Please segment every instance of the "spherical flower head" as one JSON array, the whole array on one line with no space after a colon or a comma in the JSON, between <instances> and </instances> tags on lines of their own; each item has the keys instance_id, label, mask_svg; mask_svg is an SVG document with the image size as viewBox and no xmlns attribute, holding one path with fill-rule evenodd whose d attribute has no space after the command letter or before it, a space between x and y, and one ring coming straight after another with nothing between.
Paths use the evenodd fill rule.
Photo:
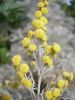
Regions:
<instances>
[{"instance_id":1,"label":"spherical flower head","mask_svg":"<svg viewBox=\"0 0 75 100\"><path fill-rule=\"evenodd\" d=\"M34 52L37 48L36 44L30 44L28 48L30 50L28 51Z\"/></svg>"},{"instance_id":2,"label":"spherical flower head","mask_svg":"<svg viewBox=\"0 0 75 100\"><path fill-rule=\"evenodd\" d=\"M39 38L45 34L45 31L42 29L37 29L36 31L35 29L34 36L37 38Z\"/></svg>"},{"instance_id":3,"label":"spherical flower head","mask_svg":"<svg viewBox=\"0 0 75 100\"><path fill-rule=\"evenodd\" d=\"M12 100L10 95L6 94L2 94L1 98L3 98L0 100Z\"/></svg>"},{"instance_id":4,"label":"spherical flower head","mask_svg":"<svg viewBox=\"0 0 75 100\"><path fill-rule=\"evenodd\" d=\"M54 97L52 95L52 91L50 90L48 90L45 92L45 96L47 100L50 100Z\"/></svg>"},{"instance_id":5,"label":"spherical flower head","mask_svg":"<svg viewBox=\"0 0 75 100\"><path fill-rule=\"evenodd\" d=\"M34 67L37 65L36 62L37 61L32 61L31 60L30 65Z\"/></svg>"},{"instance_id":6,"label":"spherical flower head","mask_svg":"<svg viewBox=\"0 0 75 100\"><path fill-rule=\"evenodd\" d=\"M48 9L46 7L42 7L44 8L41 8L41 10L44 15L48 13Z\"/></svg>"},{"instance_id":7,"label":"spherical flower head","mask_svg":"<svg viewBox=\"0 0 75 100\"><path fill-rule=\"evenodd\" d=\"M66 72L63 72L64 79L65 78L69 78L69 76L70 76L68 72L64 71Z\"/></svg>"},{"instance_id":8,"label":"spherical flower head","mask_svg":"<svg viewBox=\"0 0 75 100\"><path fill-rule=\"evenodd\" d=\"M18 66L20 64L21 60L21 56L20 55L16 55L12 57L12 63L14 66Z\"/></svg>"},{"instance_id":9,"label":"spherical flower head","mask_svg":"<svg viewBox=\"0 0 75 100\"><path fill-rule=\"evenodd\" d=\"M70 77L69 77L71 81L74 79L74 76L72 72L70 73Z\"/></svg>"},{"instance_id":10,"label":"spherical flower head","mask_svg":"<svg viewBox=\"0 0 75 100\"><path fill-rule=\"evenodd\" d=\"M61 79L57 81L59 82L57 84L58 88L63 88L65 85L65 80Z\"/></svg>"},{"instance_id":11,"label":"spherical flower head","mask_svg":"<svg viewBox=\"0 0 75 100\"><path fill-rule=\"evenodd\" d=\"M44 53L46 54L50 54L52 52L51 48L53 47L49 45L46 45L44 49Z\"/></svg>"},{"instance_id":12,"label":"spherical flower head","mask_svg":"<svg viewBox=\"0 0 75 100\"><path fill-rule=\"evenodd\" d=\"M34 36L38 39L40 39L44 41L47 41L47 36L45 35L45 31L41 29L37 29L34 34Z\"/></svg>"},{"instance_id":13,"label":"spherical flower head","mask_svg":"<svg viewBox=\"0 0 75 100\"><path fill-rule=\"evenodd\" d=\"M55 51L57 53L61 51L61 46L59 44L55 43L54 42L52 49L53 47L53 51Z\"/></svg>"},{"instance_id":14,"label":"spherical flower head","mask_svg":"<svg viewBox=\"0 0 75 100\"><path fill-rule=\"evenodd\" d=\"M24 78L24 74L20 71L18 71L17 74L17 76L19 79L20 80Z\"/></svg>"},{"instance_id":15,"label":"spherical flower head","mask_svg":"<svg viewBox=\"0 0 75 100\"><path fill-rule=\"evenodd\" d=\"M19 68L20 72L22 72L23 74L29 72L29 66L26 64L24 63L20 65L20 70Z\"/></svg>"},{"instance_id":16,"label":"spherical flower head","mask_svg":"<svg viewBox=\"0 0 75 100\"><path fill-rule=\"evenodd\" d=\"M60 89L56 88L53 90L53 96L55 97L59 97L61 93Z\"/></svg>"},{"instance_id":17,"label":"spherical flower head","mask_svg":"<svg viewBox=\"0 0 75 100\"><path fill-rule=\"evenodd\" d=\"M28 38L30 38L31 39L34 33L32 30L29 30L28 33Z\"/></svg>"},{"instance_id":18,"label":"spherical flower head","mask_svg":"<svg viewBox=\"0 0 75 100\"><path fill-rule=\"evenodd\" d=\"M32 21L32 24L35 28L40 29L38 28L43 28L44 25L43 22L39 21L41 20L35 19Z\"/></svg>"},{"instance_id":19,"label":"spherical flower head","mask_svg":"<svg viewBox=\"0 0 75 100\"><path fill-rule=\"evenodd\" d=\"M47 0L44 1L45 6L47 6L49 3Z\"/></svg>"},{"instance_id":20,"label":"spherical flower head","mask_svg":"<svg viewBox=\"0 0 75 100\"><path fill-rule=\"evenodd\" d=\"M53 65L53 61L49 56L45 55L43 55L42 58L43 63L50 66Z\"/></svg>"},{"instance_id":21,"label":"spherical flower head","mask_svg":"<svg viewBox=\"0 0 75 100\"><path fill-rule=\"evenodd\" d=\"M21 82L22 85L29 89L33 88L32 87L32 81L27 79L22 79Z\"/></svg>"},{"instance_id":22,"label":"spherical flower head","mask_svg":"<svg viewBox=\"0 0 75 100\"><path fill-rule=\"evenodd\" d=\"M41 17L40 20L45 26L48 22L47 18L45 17Z\"/></svg>"},{"instance_id":23,"label":"spherical flower head","mask_svg":"<svg viewBox=\"0 0 75 100\"><path fill-rule=\"evenodd\" d=\"M44 2L38 2L37 6L40 8L44 7L44 5L45 7Z\"/></svg>"},{"instance_id":24,"label":"spherical flower head","mask_svg":"<svg viewBox=\"0 0 75 100\"><path fill-rule=\"evenodd\" d=\"M30 43L30 38L26 37L22 40L22 43L23 47L28 47L28 46Z\"/></svg>"},{"instance_id":25,"label":"spherical flower head","mask_svg":"<svg viewBox=\"0 0 75 100\"><path fill-rule=\"evenodd\" d=\"M43 17L42 16L42 12L39 10L35 12L34 16L37 18Z\"/></svg>"}]
</instances>

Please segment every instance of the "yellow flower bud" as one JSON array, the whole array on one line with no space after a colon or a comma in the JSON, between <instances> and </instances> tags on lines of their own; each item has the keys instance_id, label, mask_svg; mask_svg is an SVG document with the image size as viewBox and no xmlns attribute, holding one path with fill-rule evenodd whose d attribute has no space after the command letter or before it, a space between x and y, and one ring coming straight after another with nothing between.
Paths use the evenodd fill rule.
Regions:
<instances>
[{"instance_id":1,"label":"yellow flower bud","mask_svg":"<svg viewBox=\"0 0 75 100\"><path fill-rule=\"evenodd\" d=\"M59 82L57 84L58 88L63 88L65 84L65 80L61 79L57 81Z\"/></svg>"},{"instance_id":2,"label":"yellow flower bud","mask_svg":"<svg viewBox=\"0 0 75 100\"><path fill-rule=\"evenodd\" d=\"M18 66L20 64L21 60L21 56L20 55L16 55L12 57L12 63L14 66Z\"/></svg>"},{"instance_id":3,"label":"yellow flower bud","mask_svg":"<svg viewBox=\"0 0 75 100\"><path fill-rule=\"evenodd\" d=\"M19 80L23 79L24 77L23 73L20 71L17 72L17 78L18 76Z\"/></svg>"},{"instance_id":4,"label":"yellow flower bud","mask_svg":"<svg viewBox=\"0 0 75 100\"><path fill-rule=\"evenodd\" d=\"M29 66L26 64L24 63L20 65L20 70L19 68L20 72L22 72L23 74L29 72Z\"/></svg>"},{"instance_id":5,"label":"yellow flower bud","mask_svg":"<svg viewBox=\"0 0 75 100\"><path fill-rule=\"evenodd\" d=\"M48 90L45 92L45 96L47 100L50 100L54 97L52 95L52 91L50 90Z\"/></svg>"},{"instance_id":6,"label":"yellow flower bud","mask_svg":"<svg viewBox=\"0 0 75 100\"><path fill-rule=\"evenodd\" d=\"M43 58L42 59L43 63L50 66L53 65L53 61L49 56L45 55L41 57Z\"/></svg>"},{"instance_id":7,"label":"yellow flower bud","mask_svg":"<svg viewBox=\"0 0 75 100\"><path fill-rule=\"evenodd\" d=\"M53 96L55 97L59 97L61 93L60 89L56 88L53 90Z\"/></svg>"},{"instance_id":8,"label":"yellow flower bud","mask_svg":"<svg viewBox=\"0 0 75 100\"><path fill-rule=\"evenodd\" d=\"M28 38L32 38L32 37L34 33L32 30L29 30L28 33Z\"/></svg>"},{"instance_id":9,"label":"yellow flower bud","mask_svg":"<svg viewBox=\"0 0 75 100\"><path fill-rule=\"evenodd\" d=\"M48 22L47 18L43 17L41 17L40 20L45 26Z\"/></svg>"},{"instance_id":10,"label":"yellow flower bud","mask_svg":"<svg viewBox=\"0 0 75 100\"><path fill-rule=\"evenodd\" d=\"M30 38L25 37L22 41L23 48L24 47L28 47L28 46L30 43Z\"/></svg>"},{"instance_id":11,"label":"yellow flower bud","mask_svg":"<svg viewBox=\"0 0 75 100\"><path fill-rule=\"evenodd\" d=\"M45 7L44 6L41 10L43 14L47 14L48 13L48 9Z\"/></svg>"},{"instance_id":12,"label":"yellow flower bud","mask_svg":"<svg viewBox=\"0 0 75 100\"><path fill-rule=\"evenodd\" d=\"M40 29L38 28L43 28L44 25L43 22L39 21L41 20L35 19L32 21L32 24L34 27Z\"/></svg>"},{"instance_id":13,"label":"yellow flower bud","mask_svg":"<svg viewBox=\"0 0 75 100\"><path fill-rule=\"evenodd\" d=\"M61 51L61 46L59 44L55 43L54 43L52 47L53 48L53 52L54 51L57 53Z\"/></svg>"},{"instance_id":14,"label":"yellow flower bud","mask_svg":"<svg viewBox=\"0 0 75 100\"><path fill-rule=\"evenodd\" d=\"M40 8L44 7L44 2L38 2L37 6Z\"/></svg>"},{"instance_id":15,"label":"yellow flower bud","mask_svg":"<svg viewBox=\"0 0 75 100\"><path fill-rule=\"evenodd\" d=\"M33 88L32 87L32 81L27 79L22 79L21 82L22 85L29 89Z\"/></svg>"},{"instance_id":16,"label":"yellow flower bud","mask_svg":"<svg viewBox=\"0 0 75 100\"><path fill-rule=\"evenodd\" d=\"M35 51L37 48L36 44L30 44L28 48L31 52Z\"/></svg>"},{"instance_id":17,"label":"yellow flower bud","mask_svg":"<svg viewBox=\"0 0 75 100\"><path fill-rule=\"evenodd\" d=\"M42 17L42 12L39 10L35 12L34 16L38 18Z\"/></svg>"}]
</instances>

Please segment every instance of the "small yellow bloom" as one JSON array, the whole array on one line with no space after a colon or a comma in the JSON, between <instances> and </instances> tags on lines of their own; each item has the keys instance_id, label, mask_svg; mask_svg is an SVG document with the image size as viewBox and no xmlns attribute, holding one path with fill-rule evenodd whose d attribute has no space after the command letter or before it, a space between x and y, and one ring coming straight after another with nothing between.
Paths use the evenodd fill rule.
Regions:
<instances>
[{"instance_id":1,"label":"small yellow bloom","mask_svg":"<svg viewBox=\"0 0 75 100\"><path fill-rule=\"evenodd\" d=\"M58 88L63 88L65 84L65 80L61 79L57 81L59 82L57 84Z\"/></svg>"},{"instance_id":2,"label":"small yellow bloom","mask_svg":"<svg viewBox=\"0 0 75 100\"><path fill-rule=\"evenodd\" d=\"M69 76L70 76L68 72L64 71L66 72L63 72L64 79L65 78L69 78Z\"/></svg>"},{"instance_id":3,"label":"small yellow bloom","mask_svg":"<svg viewBox=\"0 0 75 100\"><path fill-rule=\"evenodd\" d=\"M19 68L20 72L22 72L23 74L29 72L29 66L26 64L24 63L20 65L20 70Z\"/></svg>"},{"instance_id":4,"label":"small yellow bloom","mask_svg":"<svg viewBox=\"0 0 75 100\"><path fill-rule=\"evenodd\" d=\"M23 48L24 47L28 47L28 46L30 43L30 38L25 37L22 41Z\"/></svg>"},{"instance_id":5,"label":"small yellow bloom","mask_svg":"<svg viewBox=\"0 0 75 100\"><path fill-rule=\"evenodd\" d=\"M21 60L21 56L20 55L16 55L12 57L12 63L14 66L18 66L20 64Z\"/></svg>"},{"instance_id":6,"label":"small yellow bloom","mask_svg":"<svg viewBox=\"0 0 75 100\"><path fill-rule=\"evenodd\" d=\"M44 2L44 3L46 6L50 3L46 0Z\"/></svg>"},{"instance_id":7,"label":"small yellow bloom","mask_svg":"<svg viewBox=\"0 0 75 100\"><path fill-rule=\"evenodd\" d=\"M32 30L29 30L28 33L28 38L32 38L32 37L34 33Z\"/></svg>"},{"instance_id":8,"label":"small yellow bloom","mask_svg":"<svg viewBox=\"0 0 75 100\"><path fill-rule=\"evenodd\" d=\"M37 29L34 34L34 36L38 39L40 39L44 41L47 41L47 36L45 35L45 31L41 29Z\"/></svg>"},{"instance_id":9,"label":"small yellow bloom","mask_svg":"<svg viewBox=\"0 0 75 100\"><path fill-rule=\"evenodd\" d=\"M21 84L27 88L31 89L32 87L32 81L27 79L22 79L21 82Z\"/></svg>"},{"instance_id":10,"label":"small yellow bloom","mask_svg":"<svg viewBox=\"0 0 75 100\"><path fill-rule=\"evenodd\" d=\"M55 97L59 97L61 93L60 89L56 88L53 90L53 96Z\"/></svg>"},{"instance_id":11,"label":"small yellow bloom","mask_svg":"<svg viewBox=\"0 0 75 100\"><path fill-rule=\"evenodd\" d=\"M40 8L44 7L44 2L38 2L37 6Z\"/></svg>"},{"instance_id":12,"label":"small yellow bloom","mask_svg":"<svg viewBox=\"0 0 75 100\"><path fill-rule=\"evenodd\" d=\"M36 44L30 44L28 48L31 52L35 51L37 48Z\"/></svg>"},{"instance_id":13,"label":"small yellow bloom","mask_svg":"<svg viewBox=\"0 0 75 100\"><path fill-rule=\"evenodd\" d=\"M39 21L41 20L35 19L32 21L32 24L34 27L40 29L38 28L43 28L44 25L43 22Z\"/></svg>"},{"instance_id":14,"label":"small yellow bloom","mask_svg":"<svg viewBox=\"0 0 75 100\"><path fill-rule=\"evenodd\" d=\"M34 67L37 65L36 62L37 61L32 61L31 60L30 65Z\"/></svg>"},{"instance_id":15,"label":"small yellow bloom","mask_svg":"<svg viewBox=\"0 0 75 100\"><path fill-rule=\"evenodd\" d=\"M1 98L3 98L0 100L12 100L10 95L6 94L2 94Z\"/></svg>"},{"instance_id":16,"label":"small yellow bloom","mask_svg":"<svg viewBox=\"0 0 75 100\"><path fill-rule=\"evenodd\" d=\"M42 17L42 12L39 10L35 12L34 16L38 18Z\"/></svg>"},{"instance_id":17,"label":"small yellow bloom","mask_svg":"<svg viewBox=\"0 0 75 100\"><path fill-rule=\"evenodd\" d=\"M45 17L41 17L40 20L45 26L48 22L48 19Z\"/></svg>"},{"instance_id":18,"label":"small yellow bloom","mask_svg":"<svg viewBox=\"0 0 75 100\"><path fill-rule=\"evenodd\" d=\"M23 79L24 77L23 73L20 71L17 72L17 78L18 76L19 80Z\"/></svg>"},{"instance_id":19,"label":"small yellow bloom","mask_svg":"<svg viewBox=\"0 0 75 100\"><path fill-rule=\"evenodd\" d=\"M48 45L46 45L44 49L44 53L46 54L50 54L52 52L51 48L52 50L52 46Z\"/></svg>"},{"instance_id":20,"label":"small yellow bloom","mask_svg":"<svg viewBox=\"0 0 75 100\"><path fill-rule=\"evenodd\" d=\"M48 13L48 9L45 7L44 6L41 10L43 14L47 14Z\"/></svg>"},{"instance_id":21,"label":"small yellow bloom","mask_svg":"<svg viewBox=\"0 0 75 100\"><path fill-rule=\"evenodd\" d=\"M53 65L53 61L49 56L45 55L41 57L43 58L42 59L43 63L50 66Z\"/></svg>"},{"instance_id":22,"label":"small yellow bloom","mask_svg":"<svg viewBox=\"0 0 75 100\"><path fill-rule=\"evenodd\" d=\"M52 47L53 48L53 52L54 51L57 53L61 51L61 46L59 44L55 43L54 43Z\"/></svg>"},{"instance_id":23,"label":"small yellow bloom","mask_svg":"<svg viewBox=\"0 0 75 100\"><path fill-rule=\"evenodd\" d=\"M45 92L45 96L47 100L50 100L54 97L52 95L52 91L50 90L48 90Z\"/></svg>"}]
</instances>

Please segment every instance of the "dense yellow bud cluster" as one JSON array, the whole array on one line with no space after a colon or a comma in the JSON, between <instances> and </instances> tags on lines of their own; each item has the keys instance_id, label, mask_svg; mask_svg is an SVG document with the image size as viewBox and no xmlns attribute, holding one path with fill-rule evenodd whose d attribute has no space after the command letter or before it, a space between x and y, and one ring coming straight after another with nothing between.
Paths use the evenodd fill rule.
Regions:
<instances>
[{"instance_id":1,"label":"dense yellow bud cluster","mask_svg":"<svg viewBox=\"0 0 75 100\"><path fill-rule=\"evenodd\" d=\"M28 64L24 63L22 63L21 58L21 56L20 55L16 55L12 57L12 62L13 66L15 66L17 76L22 86L23 86L29 89L32 89L33 92L34 90L34 89L37 85L37 93L39 93L40 95L41 86L40 86L42 82L43 77L41 76L46 73L43 72L46 68L48 72L49 71L51 66L53 66L54 62L54 57L56 57L56 56L60 51L61 53L61 48L60 44L56 43L54 43L50 45L47 42L47 37L46 33L47 29L46 26L48 22L48 20L45 15L46 14L48 13L47 4L48 6L49 2L48 0L42 0L40 1L39 1L37 5L38 9L37 10L34 14L34 18L35 17L32 21L32 23L31 23L33 28L28 30L27 35L27 36L23 38L22 43L22 45L26 51L27 55L32 55L30 56L32 61L29 62L30 66L34 68L35 65L37 67L35 67L38 73L38 79L39 80L34 80L35 75L33 78L32 72L31 72ZM51 84L46 84L50 87L47 89L48 88L44 88L48 90L43 90L46 92L42 94L46 94L45 95L46 100L57 100L57 97L58 99L60 95L61 97L62 92L64 89L64 88L68 86L70 80L71 81L72 81L74 77L73 75L74 74L70 72L70 73L66 71L64 71L62 76L58 77L55 81L51 80L50 83ZM34 81L37 81L38 85L37 83L34 88L33 87L36 82ZM33 57L33 61L32 59Z\"/></svg>"},{"instance_id":2,"label":"dense yellow bud cluster","mask_svg":"<svg viewBox=\"0 0 75 100\"><path fill-rule=\"evenodd\" d=\"M29 90L32 86L32 81L28 79L25 79L24 75L30 71L28 70L30 70L28 65L26 63L22 63L21 65L21 57L18 55L16 55L12 57L12 64L15 65L16 65L16 73L19 80L21 84L27 88L29 88ZM26 78L27 78L27 77L26 76Z\"/></svg>"},{"instance_id":3,"label":"dense yellow bud cluster","mask_svg":"<svg viewBox=\"0 0 75 100\"><path fill-rule=\"evenodd\" d=\"M50 84L51 88L52 87L50 90L46 90L45 94L45 98L48 100L57 100L58 97L61 96L62 93L65 87L67 87L69 85L69 81L72 81L74 76L73 75L72 71L71 73L69 73L65 71L64 70L62 78L57 80L56 82L51 81ZM72 73L72 80L70 79L71 75Z\"/></svg>"}]
</instances>

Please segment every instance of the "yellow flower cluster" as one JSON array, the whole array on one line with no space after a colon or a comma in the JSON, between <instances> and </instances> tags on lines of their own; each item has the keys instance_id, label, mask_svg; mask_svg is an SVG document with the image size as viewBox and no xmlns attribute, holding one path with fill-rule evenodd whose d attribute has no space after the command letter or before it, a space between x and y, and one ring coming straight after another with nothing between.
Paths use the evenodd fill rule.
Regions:
<instances>
[{"instance_id":1,"label":"yellow flower cluster","mask_svg":"<svg viewBox=\"0 0 75 100\"><path fill-rule=\"evenodd\" d=\"M44 54L50 55L49 54L52 56L56 57L57 53L61 51L61 46L57 43L52 44L54 45L46 45L44 48Z\"/></svg>"},{"instance_id":2,"label":"yellow flower cluster","mask_svg":"<svg viewBox=\"0 0 75 100\"><path fill-rule=\"evenodd\" d=\"M70 73L66 71L64 71L63 76L64 78L70 80L71 82L74 78L74 76L72 72Z\"/></svg>"},{"instance_id":3,"label":"yellow flower cluster","mask_svg":"<svg viewBox=\"0 0 75 100\"><path fill-rule=\"evenodd\" d=\"M45 98L48 100L57 100L58 97L61 96L62 93L65 87L67 87L69 85L69 81L72 81L74 76L73 75L72 71L71 73L70 73L66 71L64 71L63 74L62 78L58 80L56 81L58 82L55 82L51 81L50 83L50 87L53 87L49 90L46 90L45 94Z\"/></svg>"},{"instance_id":4,"label":"yellow flower cluster","mask_svg":"<svg viewBox=\"0 0 75 100\"><path fill-rule=\"evenodd\" d=\"M12 57L12 64L15 65L16 65L16 70L17 76L21 84L27 88L29 88L29 90L32 86L32 81L28 79L25 79L24 75L30 71L28 70L30 70L28 65L25 63L20 64L21 62L21 56L17 55L16 55Z\"/></svg>"},{"instance_id":5,"label":"yellow flower cluster","mask_svg":"<svg viewBox=\"0 0 75 100\"><path fill-rule=\"evenodd\" d=\"M47 90L45 93L45 98L48 100L56 100L56 98L60 96L61 92L60 89L56 88L52 89L54 90Z\"/></svg>"},{"instance_id":6,"label":"yellow flower cluster","mask_svg":"<svg viewBox=\"0 0 75 100\"><path fill-rule=\"evenodd\" d=\"M33 88L32 87L32 81L27 79L22 79L21 82L21 84L29 89Z\"/></svg>"},{"instance_id":7,"label":"yellow flower cluster","mask_svg":"<svg viewBox=\"0 0 75 100\"><path fill-rule=\"evenodd\" d=\"M49 56L45 55L43 55L42 58L42 60L44 64L49 66L53 65L53 61Z\"/></svg>"}]
</instances>

